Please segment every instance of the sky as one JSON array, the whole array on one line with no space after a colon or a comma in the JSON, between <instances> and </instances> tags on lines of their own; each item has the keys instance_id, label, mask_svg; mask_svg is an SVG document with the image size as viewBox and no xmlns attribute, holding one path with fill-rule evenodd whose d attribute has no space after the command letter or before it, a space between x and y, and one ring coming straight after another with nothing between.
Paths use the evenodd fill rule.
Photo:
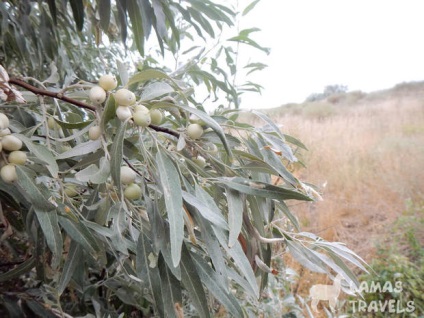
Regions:
<instances>
[{"instance_id":1,"label":"sky","mask_svg":"<svg viewBox=\"0 0 424 318\"><path fill-rule=\"evenodd\" d=\"M397 83L424 80L424 0L419 0L290 0L261 0L254 10L242 19L242 28L257 27L263 30L251 36L263 46L271 48L270 55L252 50L245 46L241 50L240 62L257 61L268 64L268 68L255 74L250 79L264 86L262 95L246 94L242 101L241 108L270 108L293 102L301 103L312 93L321 93L325 86L338 84L348 86L349 91L356 90L367 92L394 87ZM239 0L239 4L242 8L252 1Z\"/></svg>"}]
</instances>

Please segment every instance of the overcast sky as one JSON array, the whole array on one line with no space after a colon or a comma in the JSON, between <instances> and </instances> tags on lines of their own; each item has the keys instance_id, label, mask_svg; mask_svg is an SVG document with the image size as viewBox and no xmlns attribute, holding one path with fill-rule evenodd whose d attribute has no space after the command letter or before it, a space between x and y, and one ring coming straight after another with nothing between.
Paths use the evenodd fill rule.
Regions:
<instances>
[{"instance_id":1,"label":"overcast sky","mask_svg":"<svg viewBox=\"0 0 424 318\"><path fill-rule=\"evenodd\" d=\"M248 95L242 100L242 108L264 108L275 107L288 102L302 102L310 93L321 92L326 85L338 84L347 85L350 90L372 91L391 87L400 82L424 80L424 0L418 0L291 0L261 0L254 10L244 18L242 27L259 27L263 31L255 34L251 36L264 46L272 48L269 56L245 49L241 52L244 56L243 60L262 61L270 66L257 74L252 79L265 87L262 96ZM242 8L252 1L238 0Z\"/></svg>"}]
</instances>

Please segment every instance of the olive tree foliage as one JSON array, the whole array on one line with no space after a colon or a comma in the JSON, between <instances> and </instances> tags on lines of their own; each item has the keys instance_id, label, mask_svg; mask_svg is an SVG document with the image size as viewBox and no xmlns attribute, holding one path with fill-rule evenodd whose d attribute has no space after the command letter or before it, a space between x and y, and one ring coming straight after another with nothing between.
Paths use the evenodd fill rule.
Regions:
<instances>
[{"instance_id":1,"label":"olive tree foliage","mask_svg":"<svg viewBox=\"0 0 424 318\"><path fill-rule=\"evenodd\" d=\"M313 234L300 231L298 222L289 207L292 202L321 200L314 187L300 180L290 172L290 165L297 161L296 150L306 147L297 139L284 133L274 122L260 112L252 111L264 124L258 127L239 121L239 109L219 108L211 115L205 112L196 97L197 84L205 83L213 94L223 91L234 105L241 91L229 78L236 73L235 52L223 43L218 49L227 59L226 68L202 51L176 71L171 71L148 54L145 40L154 30L160 54L180 54L181 36L212 38L226 25L231 26L237 14L230 8L208 1L127 0L114 2L100 1L18 1L1 2L2 65L0 69L1 125L1 150L0 209L2 256L0 271L0 314L52 316L84 316L88 314L115 317L124 315L172 317L192 316L209 317L218 311L237 317L259 314L262 291L267 288L268 275L274 275L283 281L286 275L273 264L274 251L287 251L306 268L331 275L341 274L346 283L353 286L357 282L348 265L353 265L365 270L361 259L341 243L328 242ZM122 58L126 48L118 45L104 46L99 39L106 34L111 42L116 39L135 47L144 59L135 69L125 68L125 63L114 64L114 58ZM264 49L248 37L257 29L243 30L229 41ZM99 75L107 72L117 75L118 82L111 75L106 81ZM206 59L212 69L209 73L200 66ZM242 13L248 13L258 1L254 1ZM261 69L261 63L249 67Z\"/></svg>"}]
</instances>

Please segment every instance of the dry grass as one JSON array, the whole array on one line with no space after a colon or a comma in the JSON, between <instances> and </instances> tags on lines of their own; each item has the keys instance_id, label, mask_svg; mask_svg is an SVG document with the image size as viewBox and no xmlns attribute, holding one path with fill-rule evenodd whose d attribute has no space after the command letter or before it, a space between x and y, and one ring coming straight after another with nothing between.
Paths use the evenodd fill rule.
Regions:
<instances>
[{"instance_id":1,"label":"dry grass","mask_svg":"<svg viewBox=\"0 0 424 318\"><path fill-rule=\"evenodd\" d=\"M309 151L298 154L308 167L297 171L299 177L320 187L324 195L324 202L298 205L293 207L301 219L304 228L320 235L326 239L343 241L368 261L373 253L374 240L385 234L386 226L399 216L405 207L405 200L419 201L424 199L424 85L387 91L368 95L359 99L355 103L331 105L335 110L328 115L329 107L325 106L325 116L304 116L304 112L297 114L292 111L285 113L282 107L277 121L283 125L286 132L301 139L308 146ZM322 101L320 105L308 105L305 107L322 107ZM314 112L320 115L319 109Z\"/></svg>"},{"instance_id":2,"label":"dry grass","mask_svg":"<svg viewBox=\"0 0 424 318\"><path fill-rule=\"evenodd\" d=\"M353 250L367 261L371 261L375 254L375 245L387 241L395 233L390 233L390 226L404 212L407 199L413 202L424 202L424 83L401 84L391 90L367 94L355 92L352 96L337 97L329 100L305 104L284 106L267 111L275 121L283 125L283 131L302 140L310 150L298 153L299 158L306 164L307 168L301 168L295 172L301 180L317 185L323 193L324 201L313 203L302 203L291 207L300 219L303 229L315 233L328 240L345 242ZM312 282L328 283L325 276L312 274L303 270L296 290L305 297ZM291 260L289 266L300 270L300 267Z\"/></svg>"}]
</instances>

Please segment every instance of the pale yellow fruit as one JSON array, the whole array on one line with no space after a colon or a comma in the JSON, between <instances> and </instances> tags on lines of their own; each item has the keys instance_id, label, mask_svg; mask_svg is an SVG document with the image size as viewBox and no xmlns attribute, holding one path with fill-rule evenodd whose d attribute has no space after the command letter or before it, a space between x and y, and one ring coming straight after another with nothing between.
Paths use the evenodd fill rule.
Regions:
<instances>
[{"instance_id":1,"label":"pale yellow fruit","mask_svg":"<svg viewBox=\"0 0 424 318\"><path fill-rule=\"evenodd\" d=\"M193 162L195 163L202 168L205 168L206 166L206 161L203 157L199 156L196 158L192 158Z\"/></svg>"},{"instance_id":2,"label":"pale yellow fruit","mask_svg":"<svg viewBox=\"0 0 424 318\"><path fill-rule=\"evenodd\" d=\"M142 190L141 189L137 184L133 183L132 182L124 191L124 195L126 199L131 200L136 200L140 198L142 194Z\"/></svg>"},{"instance_id":3,"label":"pale yellow fruit","mask_svg":"<svg viewBox=\"0 0 424 318\"><path fill-rule=\"evenodd\" d=\"M10 123L9 124L9 120L8 118L5 114L1 113L0 114L0 130L2 130L8 128Z\"/></svg>"},{"instance_id":4,"label":"pale yellow fruit","mask_svg":"<svg viewBox=\"0 0 424 318\"><path fill-rule=\"evenodd\" d=\"M0 133L0 137L7 136L5 135L10 135L11 133L10 129L8 128L1 130Z\"/></svg>"},{"instance_id":5,"label":"pale yellow fruit","mask_svg":"<svg viewBox=\"0 0 424 318\"><path fill-rule=\"evenodd\" d=\"M2 180L7 183L11 183L17 180L17 175L15 166L11 164L7 164L1 168L0 173Z\"/></svg>"},{"instance_id":6,"label":"pale yellow fruit","mask_svg":"<svg viewBox=\"0 0 424 318\"><path fill-rule=\"evenodd\" d=\"M140 104L138 104L134 106L134 111L137 112L142 112L149 113L149 109L145 106Z\"/></svg>"},{"instance_id":7,"label":"pale yellow fruit","mask_svg":"<svg viewBox=\"0 0 424 318\"><path fill-rule=\"evenodd\" d=\"M145 127L149 126L151 122L151 118L149 113L146 113L142 111L136 111L133 116L133 121L134 119L135 124L141 127Z\"/></svg>"},{"instance_id":8,"label":"pale yellow fruit","mask_svg":"<svg viewBox=\"0 0 424 318\"><path fill-rule=\"evenodd\" d=\"M150 111L151 123L154 125L160 125L162 123L163 117L163 113L158 109L154 109Z\"/></svg>"},{"instance_id":9,"label":"pale yellow fruit","mask_svg":"<svg viewBox=\"0 0 424 318\"><path fill-rule=\"evenodd\" d=\"M91 140L95 140L99 139L102 133L102 130L100 126L94 126L90 127L90 128L88 132L90 141Z\"/></svg>"},{"instance_id":10,"label":"pale yellow fruit","mask_svg":"<svg viewBox=\"0 0 424 318\"><path fill-rule=\"evenodd\" d=\"M122 166L120 170L121 176L120 174L120 179L121 183L126 184L133 184L136 178L136 174L134 170L127 166Z\"/></svg>"},{"instance_id":11,"label":"pale yellow fruit","mask_svg":"<svg viewBox=\"0 0 424 318\"><path fill-rule=\"evenodd\" d=\"M23 165L26 163L27 159L27 155L25 152L21 151L17 150L19 151L13 151L9 154L8 159L9 162L16 165Z\"/></svg>"},{"instance_id":12,"label":"pale yellow fruit","mask_svg":"<svg viewBox=\"0 0 424 318\"><path fill-rule=\"evenodd\" d=\"M130 108L125 106L118 106L116 110L116 114L118 118L122 121L128 120L127 119L132 117L132 113Z\"/></svg>"},{"instance_id":13,"label":"pale yellow fruit","mask_svg":"<svg viewBox=\"0 0 424 318\"><path fill-rule=\"evenodd\" d=\"M119 89L115 94L115 101L116 101L118 105L124 106L128 106L134 104L136 100L135 94L127 89L121 88L123 89Z\"/></svg>"},{"instance_id":14,"label":"pale yellow fruit","mask_svg":"<svg viewBox=\"0 0 424 318\"><path fill-rule=\"evenodd\" d=\"M214 144L211 144L207 145L206 149L205 149L208 153L213 154L217 154L218 152L218 147Z\"/></svg>"},{"instance_id":15,"label":"pale yellow fruit","mask_svg":"<svg viewBox=\"0 0 424 318\"><path fill-rule=\"evenodd\" d=\"M106 99L106 91L101 87L99 86L95 86L91 88L89 94L89 98L92 103L99 104L103 103Z\"/></svg>"},{"instance_id":16,"label":"pale yellow fruit","mask_svg":"<svg viewBox=\"0 0 424 318\"><path fill-rule=\"evenodd\" d=\"M98 85L107 91L112 90L116 88L118 83L116 78L114 75L108 74L104 74L106 75L102 75L99 79Z\"/></svg>"},{"instance_id":17,"label":"pale yellow fruit","mask_svg":"<svg viewBox=\"0 0 424 318\"><path fill-rule=\"evenodd\" d=\"M190 124L187 128L187 134L190 138L194 139L198 139L203 135L204 131L202 127L198 124L194 123L196 124Z\"/></svg>"},{"instance_id":18,"label":"pale yellow fruit","mask_svg":"<svg viewBox=\"0 0 424 318\"><path fill-rule=\"evenodd\" d=\"M80 193L77 190L77 189L76 185L72 184L65 184L64 187L64 192L67 196L72 198L73 197L77 196Z\"/></svg>"},{"instance_id":19,"label":"pale yellow fruit","mask_svg":"<svg viewBox=\"0 0 424 318\"><path fill-rule=\"evenodd\" d=\"M21 140L15 136L13 135L7 135L2 138L2 145L4 150L10 151L14 151L19 150L22 148L23 144Z\"/></svg>"},{"instance_id":20,"label":"pale yellow fruit","mask_svg":"<svg viewBox=\"0 0 424 318\"><path fill-rule=\"evenodd\" d=\"M49 117L47 121L48 127L48 128L52 130L59 129L60 127L54 118L55 117Z\"/></svg>"}]
</instances>

